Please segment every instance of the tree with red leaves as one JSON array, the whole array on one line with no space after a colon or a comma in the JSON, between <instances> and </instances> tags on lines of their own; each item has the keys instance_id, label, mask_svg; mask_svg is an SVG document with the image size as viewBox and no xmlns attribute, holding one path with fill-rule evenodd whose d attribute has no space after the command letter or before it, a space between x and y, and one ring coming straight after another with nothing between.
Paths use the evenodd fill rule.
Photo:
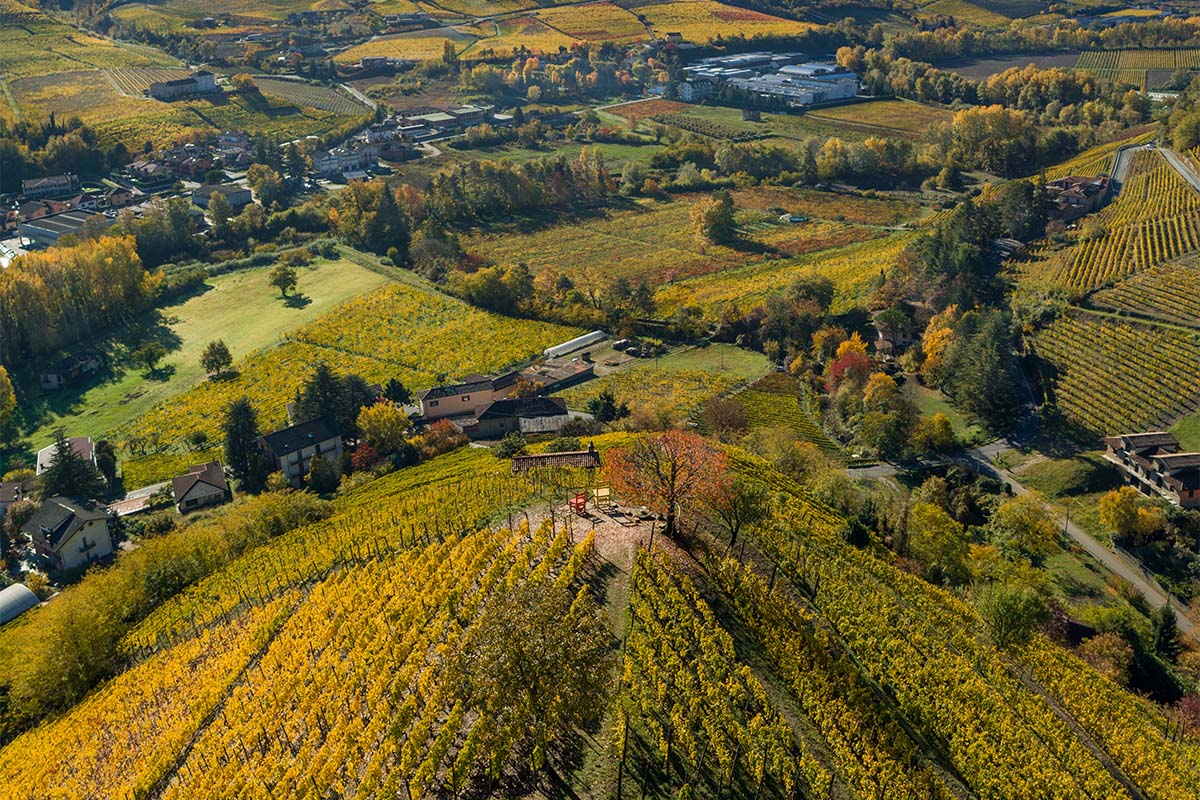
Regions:
<instances>
[{"instance_id":1,"label":"tree with red leaves","mask_svg":"<svg viewBox=\"0 0 1200 800\"><path fill-rule=\"evenodd\" d=\"M615 492L631 502L642 504L665 517L667 536L674 538L676 530L676 516L681 505L700 499L709 487L721 481L727 469L727 458L723 452L696 434L674 430L654 436L640 439L630 447L613 451L608 455L606 473Z\"/></svg>"},{"instance_id":2,"label":"tree with red leaves","mask_svg":"<svg viewBox=\"0 0 1200 800\"><path fill-rule=\"evenodd\" d=\"M851 350L836 358L828 367L828 387L830 391L836 390L843 382L850 381L858 387L864 386L871 372L872 366L870 358L866 355L855 350Z\"/></svg>"}]
</instances>

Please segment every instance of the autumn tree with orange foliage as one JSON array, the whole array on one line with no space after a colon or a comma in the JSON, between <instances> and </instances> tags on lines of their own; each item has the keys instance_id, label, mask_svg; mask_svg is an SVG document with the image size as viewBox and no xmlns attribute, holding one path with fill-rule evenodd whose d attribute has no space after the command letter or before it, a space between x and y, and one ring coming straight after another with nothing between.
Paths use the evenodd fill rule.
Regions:
<instances>
[{"instance_id":1,"label":"autumn tree with orange foliage","mask_svg":"<svg viewBox=\"0 0 1200 800\"><path fill-rule=\"evenodd\" d=\"M655 436L641 439L629 447L612 451L607 458L606 474L615 492L627 501L644 505L665 517L667 537L675 537L678 510L680 506L700 499L707 490L723 480L728 466L727 458L721 450L694 433L672 430Z\"/></svg>"}]
</instances>

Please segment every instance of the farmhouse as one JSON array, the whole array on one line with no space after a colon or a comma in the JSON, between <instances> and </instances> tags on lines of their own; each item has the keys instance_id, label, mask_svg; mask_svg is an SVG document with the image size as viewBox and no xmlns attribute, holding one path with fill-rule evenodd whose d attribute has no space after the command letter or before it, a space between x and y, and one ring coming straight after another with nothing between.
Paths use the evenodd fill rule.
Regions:
<instances>
[{"instance_id":1,"label":"farmhouse","mask_svg":"<svg viewBox=\"0 0 1200 800\"><path fill-rule=\"evenodd\" d=\"M22 196L28 199L39 199L49 197L60 197L70 195L79 192L80 184L77 175L69 174L22 180Z\"/></svg>"},{"instance_id":2,"label":"farmhouse","mask_svg":"<svg viewBox=\"0 0 1200 800\"><path fill-rule=\"evenodd\" d=\"M36 607L41 604L36 595L26 586L20 583L14 583L0 590L0 625L4 625L32 608Z\"/></svg>"},{"instance_id":3,"label":"farmhouse","mask_svg":"<svg viewBox=\"0 0 1200 800\"><path fill-rule=\"evenodd\" d=\"M311 459L316 456L325 457L336 464L342 455L342 443L341 434L335 430L331 424L321 419L317 419L287 428L261 437L260 446L275 468L283 472L285 478L295 487L301 487L310 467Z\"/></svg>"},{"instance_id":4,"label":"farmhouse","mask_svg":"<svg viewBox=\"0 0 1200 800\"><path fill-rule=\"evenodd\" d=\"M488 407L496 398L495 380L485 376L469 376L469 380L462 383L437 386L417 393L422 416L425 421L478 414Z\"/></svg>"},{"instance_id":5,"label":"farmhouse","mask_svg":"<svg viewBox=\"0 0 1200 800\"><path fill-rule=\"evenodd\" d=\"M1046 189L1052 201L1051 215L1065 222L1070 222L1083 216L1100 210L1108 194L1109 182L1107 177L1091 177L1069 176L1046 183Z\"/></svg>"},{"instance_id":6,"label":"farmhouse","mask_svg":"<svg viewBox=\"0 0 1200 800\"><path fill-rule=\"evenodd\" d=\"M215 93L220 91L215 82L215 76L210 72L202 70L196 72L185 78L151 83L149 93L152 98L163 101L169 101L186 97Z\"/></svg>"},{"instance_id":7,"label":"farmhouse","mask_svg":"<svg viewBox=\"0 0 1200 800\"><path fill-rule=\"evenodd\" d=\"M50 560L55 570L62 571L75 569L112 555L113 549L109 525L109 513L92 501L55 497L47 499L21 530L31 537L36 553Z\"/></svg>"},{"instance_id":8,"label":"farmhouse","mask_svg":"<svg viewBox=\"0 0 1200 800\"><path fill-rule=\"evenodd\" d=\"M177 510L182 514L204 507L225 503L232 499L232 493L222 465L219 461L211 461L201 465L194 466L185 473L172 479L172 493Z\"/></svg>"},{"instance_id":9,"label":"farmhouse","mask_svg":"<svg viewBox=\"0 0 1200 800\"><path fill-rule=\"evenodd\" d=\"M205 209L209 208L209 203L213 194L218 193L224 196L229 203L235 210L244 207L253 201L251 189L235 185L213 184L215 185L205 185L193 190L191 197L193 204Z\"/></svg>"},{"instance_id":10,"label":"farmhouse","mask_svg":"<svg viewBox=\"0 0 1200 800\"><path fill-rule=\"evenodd\" d=\"M72 354L61 359L39 373L39 381L41 388L49 390L58 390L97 372L103 364L100 354L95 351L86 350Z\"/></svg>"},{"instance_id":11,"label":"farmhouse","mask_svg":"<svg viewBox=\"0 0 1200 800\"><path fill-rule=\"evenodd\" d=\"M94 444L90 437L68 437L66 440L71 449L81 458L95 465ZM36 462L36 474L41 475L52 465L55 451L55 445L50 445L38 451Z\"/></svg>"},{"instance_id":12,"label":"farmhouse","mask_svg":"<svg viewBox=\"0 0 1200 800\"><path fill-rule=\"evenodd\" d=\"M108 228L116 221L103 214L82 209L75 209L19 223L18 228L19 236L29 240L32 247L49 247L58 243L61 238L80 234L89 222Z\"/></svg>"},{"instance_id":13,"label":"farmhouse","mask_svg":"<svg viewBox=\"0 0 1200 800\"><path fill-rule=\"evenodd\" d=\"M474 419L463 424L460 429L472 439L499 439L509 433L555 433L570 419L565 402L562 398L533 397L525 398L496 400Z\"/></svg>"},{"instance_id":14,"label":"farmhouse","mask_svg":"<svg viewBox=\"0 0 1200 800\"><path fill-rule=\"evenodd\" d=\"M1159 431L1106 437L1106 458L1121 467L1128 482L1144 494L1161 496L1176 505L1186 508L1200 508L1200 453L1182 452L1179 442L1172 433Z\"/></svg>"}]
</instances>

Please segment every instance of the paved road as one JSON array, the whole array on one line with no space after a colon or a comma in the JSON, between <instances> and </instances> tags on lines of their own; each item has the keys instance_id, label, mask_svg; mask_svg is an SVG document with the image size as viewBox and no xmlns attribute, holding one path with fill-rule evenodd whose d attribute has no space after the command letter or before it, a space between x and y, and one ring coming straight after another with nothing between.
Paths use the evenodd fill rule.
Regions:
<instances>
[{"instance_id":1,"label":"paved road","mask_svg":"<svg viewBox=\"0 0 1200 800\"><path fill-rule=\"evenodd\" d=\"M1191 185L1194 190L1200 193L1200 177L1190 163L1173 150L1166 148L1160 148L1159 150L1169 163L1177 172L1181 177Z\"/></svg>"},{"instance_id":2,"label":"paved road","mask_svg":"<svg viewBox=\"0 0 1200 800\"><path fill-rule=\"evenodd\" d=\"M1153 607L1158 608L1170 603L1177 615L1179 630L1200 643L1200 628L1188 615L1187 609L1176 599L1170 596L1158 582L1136 559L1101 544L1086 531L1063 517L1051 504L1046 505L1059 527L1104 567L1136 587ZM1014 449L1007 440L998 440L958 455L928 459L917 459L896 463L887 463L848 469L850 476L856 478L879 478L893 475L900 471L927 469L954 463L972 464L985 473L1004 482L1018 495L1030 494L1030 490L1019 483L1011 473L996 464L995 460L999 454Z\"/></svg>"},{"instance_id":3,"label":"paved road","mask_svg":"<svg viewBox=\"0 0 1200 800\"><path fill-rule=\"evenodd\" d=\"M1090 555L1112 572L1136 587L1153 607L1158 608L1168 604L1177 612L1179 630L1200 642L1200 629L1187 614L1187 609L1167 592L1158 582L1136 559L1105 546L1092 537L1088 532L1066 519L1048 504L1048 508L1059 526ZM1023 486L1006 470L996 465L993 460L1000 450L990 452L982 448L966 453L995 477L1003 481L1018 495L1030 494L1030 490Z\"/></svg>"}]
</instances>

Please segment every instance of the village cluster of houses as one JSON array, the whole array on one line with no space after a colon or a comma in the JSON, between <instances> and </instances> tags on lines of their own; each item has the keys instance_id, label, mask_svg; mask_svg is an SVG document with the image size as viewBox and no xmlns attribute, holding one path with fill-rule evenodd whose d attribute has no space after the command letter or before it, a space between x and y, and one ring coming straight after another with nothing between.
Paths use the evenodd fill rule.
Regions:
<instances>
[{"instance_id":1,"label":"village cluster of houses","mask_svg":"<svg viewBox=\"0 0 1200 800\"><path fill-rule=\"evenodd\" d=\"M137 215L158 195L175 192L179 181L201 181L213 169L242 170L253 162L254 151L251 137L243 131L225 130L211 144L187 143L145 155L112 173L100 186L83 187L77 175L67 174L22 180L21 193L14 206L3 213L3 230L10 235L14 232L32 248L53 246L66 236L79 234L88 225L111 226L121 209L130 208ZM253 201L250 189L234 185L203 185L191 192L192 202L205 209L213 192L223 193L236 210Z\"/></svg>"},{"instance_id":2,"label":"village cluster of houses","mask_svg":"<svg viewBox=\"0 0 1200 800\"><path fill-rule=\"evenodd\" d=\"M735 87L755 97L796 107L831 103L853 99L860 92L860 84L855 74L831 60L811 60L805 54L796 52L780 53L762 51L699 59L683 67L686 78L677 85L678 98L684 102L699 102L713 96L723 86ZM665 86L656 91L665 92Z\"/></svg>"},{"instance_id":3,"label":"village cluster of houses","mask_svg":"<svg viewBox=\"0 0 1200 800\"><path fill-rule=\"evenodd\" d=\"M510 125L514 119L509 115L496 113L493 105L457 105L440 111L436 110L392 116L370 125L356 136L339 146L313 154L313 172L318 176L349 181L368 178L367 171L377 168L379 160L402 161L413 157L420 142L465 131L469 127L486 123L496 125Z\"/></svg>"},{"instance_id":4,"label":"village cluster of houses","mask_svg":"<svg viewBox=\"0 0 1200 800\"><path fill-rule=\"evenodd\" d=\"M1161 497L1182 508L1200 508L1200 452L1185 452L1174 435L1164 430L1105 437L1106 458L1120 467L1128 483L1147 496Z\"/></svg>"}]
</instances>

